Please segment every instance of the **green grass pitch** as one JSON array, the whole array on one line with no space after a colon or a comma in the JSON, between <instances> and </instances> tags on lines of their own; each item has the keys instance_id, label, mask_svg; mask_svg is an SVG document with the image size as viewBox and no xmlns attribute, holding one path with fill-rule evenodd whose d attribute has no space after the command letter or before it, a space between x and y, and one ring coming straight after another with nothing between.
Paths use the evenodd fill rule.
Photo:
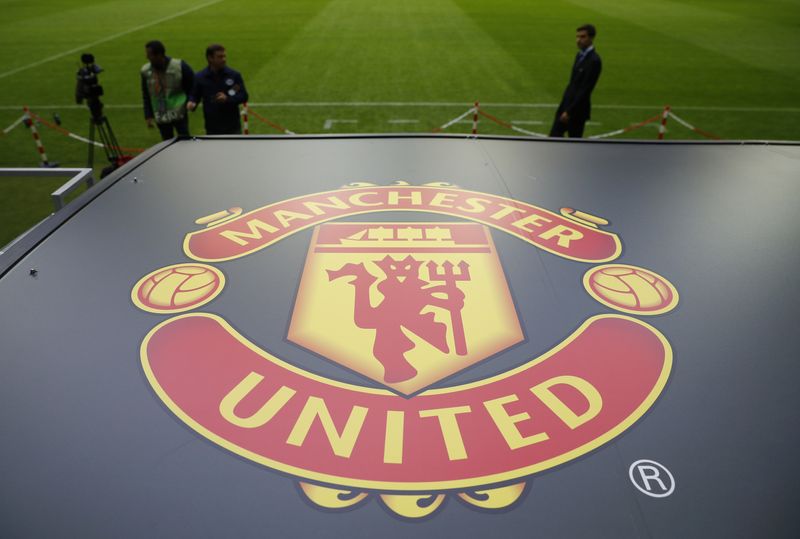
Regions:
<instances>
[{"instance_id":1,"label":"green grass pitch","mask_svg":"<svg viewBox=\"0 0 800 539\"><path fill-rule=\"evenodd\" d=\"M92 52L105 71L101 76L107 115L122 146L146 148L159 141L158 132L146 129L140 104L139 69L144 62L144 42L162 39L169 55L185 59L196 71L204 66L204 47L212 41L227 46L230 66L242 71L255 112L299 134L356 132L363 133L428 132L466 111L476 99L492 115L534 132L547 132L575 55L574 29L587 21L599 27L595 45L604 60L603 72L593 97L594 109L588 137L627 126L659 113L666 103L683 119L725 139L800 140L800 57L796 40L800 26L800 3L796 0L361 0L0 0L0 130L14 123L25 104L47 121L57 112L65 128L84 136L88 133L88 110L73 103L75 76L81 52ZM50 212L48 192L61 182L29 179L0 179L0 246ZM36 166L39 159L30 133L21 125L0 138L0 167ZM87 146L40 125L39 129L49 157L63 166L85 166ZM701 139L699 135L670 120L667 139ZM618 138L655 139L656 123ZM481 118L480 134L516 134ZM278 134L275 129L250 117L251 133ZM195 113L189 128L203 134L201 113ZM472 125L458 122L446 132L468 133Z\"/></svg>"}]
</instances>

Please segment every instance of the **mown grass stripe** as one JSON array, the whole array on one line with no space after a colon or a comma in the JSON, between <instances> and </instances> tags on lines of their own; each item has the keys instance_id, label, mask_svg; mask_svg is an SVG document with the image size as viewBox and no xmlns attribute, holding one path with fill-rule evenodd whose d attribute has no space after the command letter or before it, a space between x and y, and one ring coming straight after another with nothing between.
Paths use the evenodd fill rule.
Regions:
<instances>
[{"instance_id":1,"label":"mown grass stripe","mask_svg":"<svg viewBox=\"0 0 800 539\"><path fill-rule=\"evenodd\" d=\"M0 74L0 79L7 77L26 70L30 69L75 53L84 52L94 46L114 40L118 38L149 27L165 22L223 1L224 0L212 0L210 1L184 10L128 29L95 41L81 45L77 47L25 65Z\"/></svg>"}]
</instances>

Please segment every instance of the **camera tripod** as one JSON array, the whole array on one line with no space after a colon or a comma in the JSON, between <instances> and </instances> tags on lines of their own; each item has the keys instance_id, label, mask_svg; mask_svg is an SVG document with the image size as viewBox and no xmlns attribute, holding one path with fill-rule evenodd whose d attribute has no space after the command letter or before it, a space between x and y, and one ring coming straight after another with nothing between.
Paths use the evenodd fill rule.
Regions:
<instances>
[{"instance_id":1,"label":"camera tripod","mask_svg":"<svg viewBox=\"0 0 800 539\"><path fill-rule=\"evenodd\" d=\"M89 121L89 138L91 142L88 149L88 167L92 169L94 162L95 132L98 134L107 158L113 165L121 155L119 146L109 121L102 113L103 105L99 98L91 98L86 101L91 114Z\"/></svg>"},{"instance_id":2,"label":"camera tripod","mask_svg":"<svg viewBox=\"0 0 800 539\"><path fill-rule=\"evenodd\" d=\"M131 159L132 156L123 154L120 148L108 118L102 113L103 105L98 97L88 98L87 102L91 115L89 122L89 136L90 142L88 150L88 168L93 168L94 160L95 134L98 135L99 141L102 145L107 158L111 165L102 171L101 177L105 176L112 171Z\"/></svg>"}]
</instances>

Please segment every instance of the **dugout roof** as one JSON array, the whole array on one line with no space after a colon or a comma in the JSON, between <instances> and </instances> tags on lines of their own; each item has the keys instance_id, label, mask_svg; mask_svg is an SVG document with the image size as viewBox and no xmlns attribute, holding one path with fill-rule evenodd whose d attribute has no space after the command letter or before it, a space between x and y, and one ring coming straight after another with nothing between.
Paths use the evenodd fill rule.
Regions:
<instances>
[{"instance_id":1,"label":"dugout roof","mask_svg":"<svg viewBox=\"0 0 800 539\"><path fill-rule=\"evenodd\" d=\"M798 391L798 223L800 147L792 144L579 142L488 137L422 136L297 137L198 137L164 143L132 161L28 234L0 258L0 484L3 536L212 537L471 537L796 537L800 531L796 470Z\"/></svg>"}]
</instances>

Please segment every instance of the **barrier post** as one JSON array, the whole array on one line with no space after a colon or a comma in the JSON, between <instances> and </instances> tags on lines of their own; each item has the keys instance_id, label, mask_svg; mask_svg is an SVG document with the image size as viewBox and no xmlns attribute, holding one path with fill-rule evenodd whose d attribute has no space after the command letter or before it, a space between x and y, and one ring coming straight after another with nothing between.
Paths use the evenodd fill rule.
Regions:
<instances>
[{"instance_id":1,"label":"barrier post","mask_svg":"<svg viewBox=\"0 0 800 539\"><path fill-rule=\"evenodd\" d=\"M668 118L670 114L670 105L666 105L662 113L661 123L659 127L658 140L663 140L666 130L666 125Z\"/></svg>"},{"instance_id":2,"label":"barrier post","mask_svg":"<svg viewBox=\"0 0 800 539\"><path fill-rule=\"evenodd\" d=\"M241 113L243 121L243 131L244 135L249 135L248 109L248 102L244 102L243 107Z\"/></svg>"},{"instance_id":3,"label":"barrier post","mask_svg":"<svg viewBox=\"0 0 800 539\"><path fill-rule=\"evenodd\" d=\"M478 122L479 110L479 102L475 100L474 107L472 134L477 135Z\"/></svg>"},{"instance_id":4,"label":"barrier post","mask_svg":"<svg viewBox=\"0 0 800 539\"><path fill-rule=\"evenodd\" d=\"M40 166L47 168L57 166L54 164L50 164L47 157L42 141L28 107L24 105L23 109L24 113L24 119L23 121L30 130L33 138L37 147L37 150L40 155L41 161Z\"/></svg>"}]
</instances>

